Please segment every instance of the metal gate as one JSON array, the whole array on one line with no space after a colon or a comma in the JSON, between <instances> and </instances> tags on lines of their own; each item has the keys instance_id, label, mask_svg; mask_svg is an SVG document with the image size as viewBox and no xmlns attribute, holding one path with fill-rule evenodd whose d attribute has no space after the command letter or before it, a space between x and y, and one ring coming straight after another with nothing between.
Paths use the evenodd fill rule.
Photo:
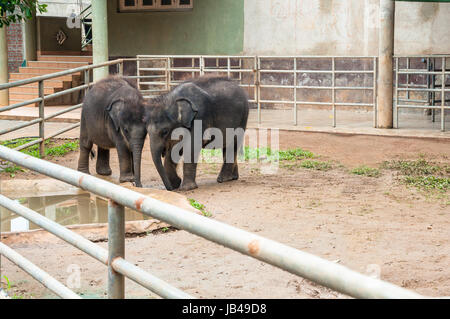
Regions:
<instances>
[{"instance_id":1,"label":"metal gate","mask_svg":"<svg viewBox=\"0 0 450 319\"><path fill-rule=\"evenodd\" d=\"M254 103L257 109L258 123L261 123L261 110L263 105L288 105L292 108L293 124L298 125L299 120L298 108L302 106L330 106L331 127L337 127L337 111L339 107L359 107L373 111L373 127L377 126L376 100L377 58L369 56L238 56L188 55L137 55L137 70L138 86L147 97L169 91L172 87L177 85L187 78L210 74L216 74L226 76L235 80L247 91L250 103ZM320 96L319 100L310 97L306 92L314 92ZM350 100L351 95L357 95L356 99Z\"/></svg>"}]
</instances>

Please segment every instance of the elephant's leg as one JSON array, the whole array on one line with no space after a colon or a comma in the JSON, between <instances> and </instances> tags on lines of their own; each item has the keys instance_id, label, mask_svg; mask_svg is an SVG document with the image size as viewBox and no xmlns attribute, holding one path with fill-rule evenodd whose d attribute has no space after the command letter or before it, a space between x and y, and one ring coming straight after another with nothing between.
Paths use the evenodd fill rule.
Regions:
<instances>
[{"instance_id":1,"label":"elephant's leg","mask_svg":"<svg viewBox=\"0 0 450 319\"><path fill-rule=\"evenodd\" d=\"M172 186L175 189L179 188L179 187L181 183L181 178L178 176L176 171L177 165L171 158L171 149L169 149L166 153L165 157L164 158L164 168Z\"/></svg>"},{"instance_id":2,"label":"elephant's leg","mask_svg":"<svg viewBox=\"0 0 450 319\"><path fill-rule=\"evenodd\" d=\"M232 175L233 180L237 180L239 178L238 165L238 155L240 150L241 150L243 143L243 139L239 141L237 138L235 141L236 142L234 148L234 163Z\"/></svg>"},{"instance_id":3,"label":"elephant's leg","mask_svg":"<svg viewBox=\"0 0 450 319\"><path fill-rule=\"evenodd\" d=\"M110 158L110 150L108 149L104 149L98 146L97 148L98 150L98 155L96 165L96 170L97 174L102 175L108 176L111 175L112 171L110 167L110 162L109 164Z\"/></svg>"},{"instance_id":4,"label":"elephant's leg","mask_svg":"<svg viewBox=\"0 0 450 319\"><path fill-rule=\"evenodd\" d=\"M224 162L218 177L217 180L220 183L229 181L234 180L238 178L237 161L237 152L233 151L229 148L224 148L222 149L223 153L223 160ZM227 152L234 152L233 157L232 155L233 161L231 162L227 161Z\"/></svg>"},{"instance_id":5,"label":"elephant's leg","mask_svg":"<svg viewBox=\"0 0 450 319\"><path fill-rule=\"evenodd\" d=\"M118 145L117 147L117 151L119 160L120 174L119 182L121 183L126 182L133 182L134 180L133 168L132 153L124 146Z\"/></svg>"},{"instance_id":6,"label":"elephant's leg","mask_svg":"<svg viewBox=\"0 0 450 319\"><path fill-rule=\"evenodd\" d=\"M190 190L198 188L198 187L195 180L196 179L196 175L197 163L195 162L193 163L183 163L183 179L182 184L180 189L184 191Z\"/></svg>"},{"instance_id":7,"label":"elephant's leg","mask_svg":"<svg viewBox=\"0 0 450 319\"><path fill-rule=\"evenodd\" d=\"M80 138L80 152L78 164L78 171L88 174L90 174L89 171L89 156L93 146L93 143L85 136L81 135Z\"/></svg>"}]
</instances>

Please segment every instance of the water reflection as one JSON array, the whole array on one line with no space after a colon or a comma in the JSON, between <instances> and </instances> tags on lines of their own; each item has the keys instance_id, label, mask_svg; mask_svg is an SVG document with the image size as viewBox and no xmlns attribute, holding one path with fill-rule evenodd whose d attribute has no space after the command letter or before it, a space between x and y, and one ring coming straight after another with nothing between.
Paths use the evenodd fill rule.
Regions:
<instances>
[{"instance_id":1,"label":"water reflection","mask_svg":"<svg viewBox=\"0 0 450 319\"><path fill-rule=\"evenodd\" d=\"M70 195L48 196L22 198L16 199L19 203L64 226L78 224L107 223L108 216L107 209L107 201L90 194L82 194L80 195ZM38 229L39 227L16 214L4 208L0 207L1 232L24 231ZM126 209L125 214L126 221L148 219L149 217L132 210Z\"/></svg>"}]
</instances>

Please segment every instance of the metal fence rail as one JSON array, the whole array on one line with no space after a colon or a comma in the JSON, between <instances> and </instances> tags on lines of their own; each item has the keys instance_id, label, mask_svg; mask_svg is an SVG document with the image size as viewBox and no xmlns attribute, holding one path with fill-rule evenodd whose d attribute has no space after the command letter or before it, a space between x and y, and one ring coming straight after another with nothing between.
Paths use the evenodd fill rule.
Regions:
<instances>
[{"instance_id":1,"label":"metal fence rail","mask_svg":"<svg viewBox=\"0 0 450 319\"><path fill-rule=\"evenodd\" d=\"M160 280L144 272L124 259L124 207L130 208L206 239L318 283L322 285L351 296L359 298L421 298L421 295L389 283L360 274L345 267L310 254L217 221L196 214L95 177L0 146L0 158L83 189L109 199L109 228L108 252L86 239L70 231L66 228L3 196L0 196L0 205L15 212L35 223L90 255L108 266L109 277L108 286L108 293L111 298L124 298L124 282L122 276L126 276L162 296L181 297L190 297Z\"/></svg>"},{"instance_id":2,"label":"metal fence rail","mask_svg":"<svg viewBox=\"0 0 450 319\"><path fill-rule=\"evenodd\" d=\"M399 128L399 109L420 109L431 110L431 120L435 122L435 111L440 110L440 125L441 131L445 131L445 112L450 109L450 104L446 104L450 99L446 98L446 93L450 92L450 85L447 80L450 76L450 68L446 67L450 59L450 55L427 55L423 56L395 56L394 70L395 74L394 99L395 128ZM412 60L422 60L422 68L416 66L412 68ZM423 83L410 83L412 77L416 77L415 82L420 82L420 77ZM440 63L440 68L436 66Z\"/></svg>"},{"instance_id":3,"label":"metal fence rail","mask_svg":"<svg viewBox=\"0 0 450 319\"><path fill-rule=\"evenodd\" d=\"M3 90L28 84L38 83L38 87L39 97L22 102L2 107L0 107L0 113L32 104L38 103L39 109L39 118L5 129L0 130L0 136L26 127L39 124L39 137L35 140L16 148L16 150L21 150L39 143L39 153L40 157L45 157L45 140L49 139L76 128L80 126L80 123L73 124L45 137L45 122L56 117L74 110L81 108L82 104L77 104L64 109L49 115L45 116L45 101L80 91L86 92L89 87L93 84L91 80L90 71L96 68L106 67L114 65L117 65L117 74L122 74L123 68L123 59L115 60L95 65L84 66L58 72L8 83L0 84L0 90ZM84 84L55 93L46 95L44 93L44 81L57 78L68 75L78 74L83 72Z\"/></svg>"},{"instance_id":4,"label":"metal fence rail","mask_svg":"<svg viewBox=\"0 0 450 319\"><path fill-rule=\"evenodd\" d=\"M138 86L144 93L150 93L149 97L156 93L166 92L183 81L183 74L192 77L199 76L210 73L215 73L228 76L238 81L241 86L249 90L249 102L255 103L257 108L258 123L261 123L261 104L283 104L292 105L293 111L293 124L298 125L298 105L310 105L331 106L332 127L337 125L336 114L337 107L344 106L369 107L373 109L373 124L376 128L377 114L376 84L377 78L377 57L363 56L248 56L184 55L138 55L136 59L137 63L137 72ZM343 90L362 91L369 91L372 97L369 102L337 102L336 93ZM361 75L372 78L369 85L338 85L337 75ZM324 90L330 92L331 97L330 101L309 101L300 97L300 90ZM300 75L311 75L328 77L329 85L303 85L299 79ZM357 69L344 69L336 67L336 62L348 59L358 59L369 66ZM302 61L317 60L322 59L324 64L329 64L329 69L314 69L302 68ZM270 99L261 97L263 93L272 93L276 90L289 90L288 98L280 99ZM282 61L290 66L287 68L273 67L272 61ZM273 79L274 75L283 80L279 81ZM270 67L264 67L266 63ZM148 80L142 81L143 77Z\"/></svg>"}]
</instances>

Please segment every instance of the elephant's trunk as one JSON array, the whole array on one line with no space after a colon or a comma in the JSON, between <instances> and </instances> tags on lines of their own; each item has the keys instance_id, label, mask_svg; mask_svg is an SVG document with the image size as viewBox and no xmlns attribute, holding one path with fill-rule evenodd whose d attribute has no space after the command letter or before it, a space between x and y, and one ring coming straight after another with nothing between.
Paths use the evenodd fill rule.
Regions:
<instances>
[{"instance_id":1,"label":"elephant's trunk","mask_svg":"<svg viewBox=\"0 0 450 319\"><path fill-rule=\"evenodd\" d=\"M169 180L165 170L162 164L161 155L162 157L162 152L164 148L164 146L160 146L155 142L151 140L151 145L150 145L152 157L153 161L158 172L167 190L171 191L173 188ZM166 156L168 155L167 153Z\"/></svg>"},{"instance_id":2,"label":"elephant's trunk","mask_svg":"<svg viewBox=\"0 0 450 319\"><path fill-rule=\"evenodd\" d=\"M132 149L133 167L135 183L136 187L142 187L141 180L141 164L142 152L144 141L140 141L132 145Z\"/></svg>"}]
</instances>

